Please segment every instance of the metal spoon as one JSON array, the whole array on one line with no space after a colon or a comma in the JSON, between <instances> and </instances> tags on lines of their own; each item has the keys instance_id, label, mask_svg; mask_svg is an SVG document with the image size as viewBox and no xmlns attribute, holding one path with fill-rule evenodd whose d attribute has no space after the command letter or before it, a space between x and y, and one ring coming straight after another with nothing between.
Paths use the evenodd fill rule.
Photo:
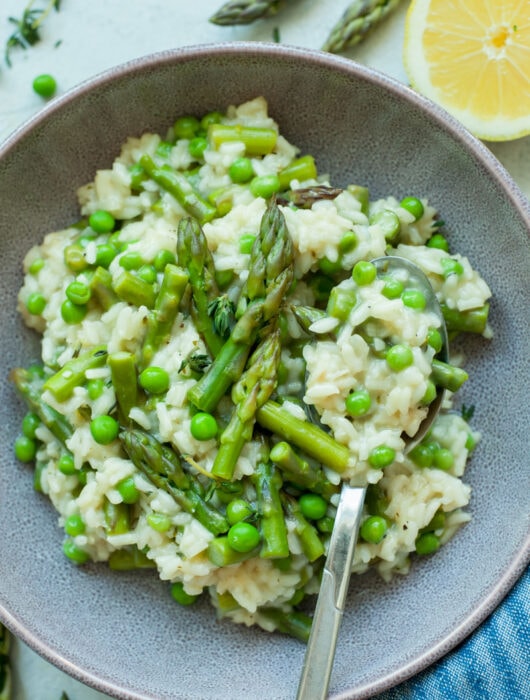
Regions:
<instances>
[{"instance_id":1,"label":"metal spoon","mask_svg":"<svg viewBox=\"0 0 530 700\"><path fill-rule=\"evenodd\" d=\"M339 629L345 606L354 554L367 487L353 487L344 482L342 488L318 598L298 689L297 700L324 700L327 694L334 658ZM438 314L441 324L439 329L442 336L443 345L440 355L442 360L448 361L448 340L446 327L440 307L428 279L416 265L403 258L395 256L385 256L373 260L379 276L394 271L406 271L410 281L423 292L427 301L426 309ZM404 436L407 444L405 449L409 450L423 438L431 426L441 407L444 391L438 390L436 399L430 404L428 413L412 438Z\"/></svg>"}]
</instances>

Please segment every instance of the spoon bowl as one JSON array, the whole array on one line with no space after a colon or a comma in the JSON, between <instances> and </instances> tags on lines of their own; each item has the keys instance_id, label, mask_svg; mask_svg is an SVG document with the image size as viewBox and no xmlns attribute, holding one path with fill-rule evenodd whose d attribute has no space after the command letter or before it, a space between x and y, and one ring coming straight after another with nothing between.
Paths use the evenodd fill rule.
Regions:
<instances>
[{"instance_id":1,"label":"spoon bowl","mask_svg":"<svg viewBox=\"0 0 530 700\"><path fill-rule=\"evenodd\" d=\"M328 690L340 625L346 601L354 553L357 542L367 487L352 486L344 481L341 490L340 497L313 620L311 633L305 656L296 700L324 700ZM449 354L448 334L441 308L432 287L423 271L411 261L399 256L383 256L372 260L380 279L391 274L406 277L407 285L422 292L426 301L425 309L436 314L440 322L439 330L442 340L442 347L438 354L442 361L447 362ZM429 405L428 411L414 435L402 435L405 442L405 452L409 451L425 437L440 411L445 391L437 387L436 397Z\"/></svg>"}]
</instances>

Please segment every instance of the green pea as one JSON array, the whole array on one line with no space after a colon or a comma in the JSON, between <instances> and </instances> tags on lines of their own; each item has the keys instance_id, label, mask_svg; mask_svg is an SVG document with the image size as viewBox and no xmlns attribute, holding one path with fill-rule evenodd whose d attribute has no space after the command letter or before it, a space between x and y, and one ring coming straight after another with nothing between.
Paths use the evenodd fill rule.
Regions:
<instances>
[{"instance_id":1,"label":"green pea","mask_svg":"<svg viewBox=\"0 0 530 700\"><path fill-rule=\"evenodd\" d=\"M247 157L241 157L234 160L228 169L228 173L231 180L235 183L241 184L249 182L254 176L254 169L251 160Z\"/></svg>"},{"instance_id":2,"label":"green pea","mask_svg":"<svg viewBox=\"0 0 530 700\"><path fill-rule=\"evenodd\" d=\"M436 233L427 241L426 246L431 248L443 250L449 253L449 245L447 240L441 233Z\"/></svg>"},{"instance_id":3,"label":"green pea","mask_svg":"<svg viewBox=\"0 0 530 700\"><path fill-rule=\"evenodd\" d=\"M260 197L267 199L271 197L280 190L280 181L277 175L270 175L256 176L250 183L250 191L255 198Z\"/></svg>"},{"instance_id":4,"label":"green pea","mask_svg":"<svg viewBox=\"0 0 530 700\"><path fill-rule=\"evenodd\" d=\"M256 237L255 235L251 234L243 234L240 238L239 243L239 247L240 253L245 254L251 254L252 250Z\"/></svg>"},{"instance_id":5,"label":"green pea","mask_svg":"<svg viewBox=\"0 0 530 700\"><path fill-rule=\"evenodd\" d=\"M140 373L138 380L141 387L151 394L160 394L164 393L168 390L170 383L170 378L168 372L163 368L155 366L149 366Z\"/></svg>"},{"instance_id":6,"label":"green pea","mask_svg":"<svg viewBox=\"0 0 530 700\"><path fill-rule=\"evenodd\" d=\"M88 396L91 400L95 400L101 396L105 388L105 384L103 380L98 378L99 379L90 379L86 385L86 389Z\"/></svg>"},{"instance_id":7,"label":"green pea","mask_svg":"<svg viewBox=\"0 0 530 700\"><path fill-rule=\"evenodd\" d=\"M28 272L33 275L35 275L43 268L45 263L44 259L41 258L37 258L29 265Z\"/></svg>"},{"instance_id":8,"label":"green pea","mask_svg":"<svg viewBox=\"0 0 530 700\"><path fill-rule=\"evenodd\" d=\"M80 281L74 279L67 287L65 291L66 296L74 305L83 305L87 304L91 297L91 290L86 284Z\"/></svg>"},{"instance_id":9,"label":"green pea","mask_svg":"<svg viewBox=\"0 0 530 700\"><path fill-rule=\"evenodd\" d=\"M419 535L415 542L415 549L418 555L426 555L431 554L435 552L439 549L440 545L440 540L434 533L430 532L426 532Z\"/></svg>"},{"instance_id":10,"label":"green pea","mask_svg":"<svg viewBox=\"0 0 530 700\"><path fill-rule=\"evenodd\" d=\"M226 516L229 523L231 525L249 518L254 512L252 508L248 502L241 498L236 498L228 503L226 509Z\"/></svg>"},{"instance_id":11,"label":"green pea","mask_svg":"<svg viewBox=\"0 0 530 700\"><path fill-rule=\"evenodd\" d=\"M98 210L89 215L89 225L95 232L100 234L109 233L113 231L115 227L115 219L110 212L103 210Z\"/></svg>"},{"instance_id":12,"label":"green pea","mask_svg":"<svg viewBox=\"0 0 530 700\"><path fill-rule=\"evenodd\" d=\"M157 272L154 266L149 264L147 264L140 267L137 272L138 277L142 279L150 284L154 284L157 279Z\"/></svg>"},{"instance_id":13,"label":"green pea","mask_svg":"<svg viewBox=\"0 0 530 700\"><path fill-rule=\"evenodd\" d=\"M28 297L26 301L26 307L29 313L33 315L40 315L43 311L46 305L46 299L41 293L37 292L32 292Z\"/></svg>"},{"instance_id":14,"label":"green pea","mask_svg":"<svg viewBox=\"0 0 530 700\"><path fill-rule=\"evenodd\" d=\"M347 231L342 237L339 242L338 247L340 253L347 253L353 251L356 247L358 243L357 235L352 231Z\"/></svg>"},{"instance_id":15,"label":"green pea","mask_svg":"<svg viewBox=\"0 0 530 700\"><path fill-rule=\"evenodd\" d=\"M452 258L444 258L441 260L442 272L444 279L454 274L459 275L463 274L464 270L463 266L459 261Z\"/></svg>"},{"instance_id":16,"label":"green pea","mask_svg":"<svg viewBox=\"0 0 530 700\"><path fill-rule=\"evenodd\" d=\"M443 346L443 340L442 335L437 328L428 328L427 339L428 345L434 349L436 353L440 352Z\"/></svg>"},{"instance_id":17,"label":"green pea","mask_svg":"<svg viewBox=\"0 0 530 700\"><path fill-rule=\"evenodd\" d=\"M170 529L171 525L171 521L169 517L165 514L156 512L151 512L147 517L147 522L151 528L158 532L166 532Z\"/></svg>"},{"instance_id":18,"label":"green pea","mask_svg":"<svg viewBox=\"0 0 530 700\"><path fill-rule=\"evenodd\" d=\"M442 530L445 526L446 520L446 516L443 510L438 510L433 517L425 529L426 532L432 532L436 530Z\"/></svg>"},{"instance_id":19,"label":"green pea","mask_svg":"<svg viewBox=\"0 0 530 700\"><path fill-rule=\"evenodd\" d=\"M140 492L136 486L135 481L133 476L129 476L121 480L116 486L117 490L121 496L124 503L129 504L134 504L139 500L140 496Z\"/></svg>"},{"instance_id":20,"label":"green pea","mask_svg":"<svg viewBox=\"0 0 530 700\"><path fill-rule=\"evenodd\" d=\"M22 434L16 437L14 444L14 452L17 459L22 462L31 462L35 457L37 450L37 444L34 440Z\"/></svg>"},{"instance_id":21,"label":"green pea","mask_svg":"<svg viewBox=\"0 0 530 700\"><path fill-rule=\"evenodd\" d=\"M354 291L345 289L340 286L336 286L331 289L326 309L328 315L338 319L343 322L347 320L357 301L356 295Z\"/></svg>"},{"instance_id":22,"label":"green pea","mask_svg":"<svg viewBox=\"0 0 530 700\"><path fill-rule=\"evenodd\" d=\"M74 514L66 518L64 526L65 532L69 535L73 537L85 533L85 524L82 518L79 514Z\"/></svg>"},{"instance_id":23,"label":"green pea","mask_svg":"<svg viewBox=\"0 0 530 700\"><path fill-rule=\"evenodd\" d=\"M32 83L32 86L35 93L44 98L48 98L52 97L55 93L57 88L57 84L55 78L49 74L42 74L35 77Z\"/></svg>"},{"instance_id":24,"label":"green pea","mask_svg":"<svg viewBox=\"0 0 530 700\"><path fill-rule=\"evenodd\" d=\"M395 458L395 451L392 447L382 444L372 449L369 455L368 460L369 464L374 468L381 469L392 464Z\"/></svg>"},{"instance_id":25,"label":"green pea","mask_svg":"<svg viewBox=\"0 0 530 700\"><path fill-rule=\"evenodd\" d=\"M96 246L96 253L95 264L106 269L108 268L118 253L118 250L112 244L108 243L103 243Z\"/></svg>"},{"instance_id":26,"label":"green pea","mask_svg":"<svg viewBox=\"0 0 530 700\"><path fill-rule=\"evenodd\" d=\"M360 533L361 537L365 542L377 544L383 539L388 529L388 525L386 519L380 516L370 516L361 524Z\"/></svg>"},{"instance_id":27,"label":"green pea","mask_svg":"<svg viewBox=\"0 0 530 700\"><path fill-rule=\"evenodd\" d=\"M382 289L382 294L388 299L395 299L401 297L404 288L402 282L396 278L391 276L384 277L384 285Z\"/></svg>"},{"instance_id":28,"label":"green pea","mask_svg":"<svg viewBox=\"0 0 530 700\"><path fill-rule=\"evenodd\" d=\"M195 160L199 161L203 159L204 153L208 145L207 139L203 136L196 136L189 141L188 148L189 153Z\"/></svg>"},{"instance_id":29,"label":"green pea","mask_svg":"<svg viewBox=\"0 0 530 700\"><path fill-rule=\"evenodd\" d=\"M318 520L316 524L319 531L325 534L329 534L332 532L334 524L334 519L330 516L325 516Z\"/></svg>"},{"instance_id":30,"label":"green pea","mask_svg":"<svg viewBox=\"0 0 530 700\"><path fill-rule=\"evenodd\" d=\"M33 440L35 439L35 435L37 428L41 425L41 421L39 417L36 413L32 412L27 412L22 421L22 433L27 437Z\"/></svg>"},{"instance_id":31,"label":"green pea","mask_svg":"<svg viewBox=\"0 0 530 700\"><path fill-rule=\"evenodd\" d=\"M90 430L93 438L98 444L105 445L109 444L115 440L119 431L119 424L112 416L106 415L101 415L92 419L90 423Z\"/></svg>"},{"instance_id":32,"label":"green pea","mask_svg":"<svg viewBox=\"0 0 530 700\"><path fill-rule=\"evenodd\" d=\"M327 502L322 496L312 493L305 493L300 497L298 502L303 516L312 520L319 520L325 516L327 509Z\"/></svg>"},{"instance_id":33,"label":"green pea","mask_svg":"<svg viewBox=\"0 0 530 700\"><path fill-rule=\"evenodd\" d=\"M213 124L216 124L221 122L224 116L221 112L217 111L213 111L206 114L201 118L200 123L200 128L207 132L208 127Z\"/></svg>"},{"instance_id":34,"label":"green pea","mask_svg":"<svg viewBox=\"0 0 530 700\"><path fill-rule=\"evenodd\" d=\"M433 464L436 468L441 469L446 471L451 469L454 463L454 457L450 449L444 448L440 448L435 451L433 459Z\"/></svg>"},{"instance_id":35,"label":"green pea","mask_svg":"<svg viewBox=\"0 0 530 700\"><path fill-rule=\"evenodd\" d=\"M215 278L218 286L221 290L226 289L231 283L234 277L234 272L231 270L216 270L215 274Z\"/></svg>"},{"instance_id":36,"label":"green pea","mask_svg":"<svg viewBox=\"0 0 530 700\"><path fill-rule=\"evenodd\" d=\"M154 259L152 263L157 272L162 272L165 268L167 264L175 264L176 260L174 253L166 249L160 249L156 254Z\"/></svg>"},{"instance_id":37,"label":"green pea","mask_svg":"<svg viewBox=\"0 0 530 700\"><path fill-rule=\"evenodd\" d=\"M77 470L76 470L73 456L68 453L63 453L57 462L57 467L60 472L66 475L71 475L75 474Z\"/></svg>"},{"instance_id":38,"label":"green pea","mask_svg":"<svg viewBox=\"0 0 530 700\"><path fill-rule=\"evenodd\" d=\"M198 440L205 441L213 438L217 435L218 429L217 421L213 415L203 412L198 412L192 417L190 425L190 431L193 437Z\"/></svg>"},{"instance_id":39,"label":"green pea","mask_svg":"<svg viewBox=\"0 0 530 700\"><path fill-rule=\"evenodd\" d=\"M353 266L352 275L353 279L358 286L365 286L371 284L375 280L377 273L375 265L369 261L361 260Z\"/></svg>"},{"instance_id":40,"label":"green pea","mask_svg":"<svg viewBox=\"0 0 530 700\"><path fill-rule=\"evenodd\" d=\"M170 155L173 145L171 142L166 141L162 140L156 148L155 153L158 156L166 160Z\"/></svg>"},{"instance_id":41,"label":"green pea","mask_svg":"<svg viewBox=\"0 0 530 700\"><path fill-rule=\"evenodd\" d=\"M423 397L422 398L421 403L425 405L429 405L436 399L437 395L437 388L435 384L430 379L427 383L427 387Z\"/></svg>"},{"instance_id":42,"label":"green pea","mask_svg":"<svg viewBox=\"0 0 530 700\"><path fill-rule=\"evenodd\" d=\"M411 460L419 467L423 468L427 468L431 466L433 462L433 454L429 447L423 443L419 443L409 451L408 455Z\"/></svg>"},{"instance_id":43,"label":"green pea","mask_svg":"<svg viewBox=\"0 0 530 700\"><path fill-rule=\"evenodd\" d=\"M63 552L67 558L76 564L80 565L86 563L89 559L89 554L85 551L76 545L74 541L68 538L63 544Z\"/></svg>"},{"instance_id":44,"label":"green pea","mask_svg":"<svg viewBox=\"0 0 530 700\"><path fill-rule=\"evenodd\" d=\"M357 417L364 416L370 410L371 404L371 397L367 390L362 389L351 392L346 399L345 406L348 414L353 417Z\"/></svg>"},{"instance_id":45,"label":"green pea","mask_svg":"<svg viewBox=\"0 0 530 700\"><path fill-rule=\"evenodd\" d=\"M201 596L188 594L184 589L182 582L176 582L171 585L171 595L174 600L181 605L187 606L192 604Z\"/></svg>"},{"instance_id":46,"label":"green pea","mask_svg":"<svg viewBox=\"0 0 530 700\"><path fill-rule=\"evenodd\" d=\"M424 212L424 207L422 203L417 197L407 196L401 200L400 205L402 208L406 210L413 215L415 220L417 221L423 216Z\"/></svg>"},{"instance_id":47,"label":"green pea","mask_svg":"<svg viewBox=\"0 0 530 700\"><path fill-rule=\"evenodd\" d=\"M243 553L252 551L258 544L260 540L260 534L256 527L249 523L245 522L237 522L230 527L227 536L230 547L235 551Z\"/></svg>"},{"instance_id":48,"label":"green pea","mask_svg":"<svg viewBox=\"0 0 530 700\"><path fill-rule=\"evenodd\" d=\"M465 448L470 452L476 447L477 441L471 433L468 433L468 435L465 444Z\"/></svg>"},{"instance_id":49,"label":"green pea","mask_svg":"<svg viewBox=\"0 0 530 700\"><path fill-rule=\"evenodd\" d=\"M61 316L66 323L74 325L80 323L85 317L87 313L87 307L84 305L80 305L73 303L70 299L66 299L61 306Z\"/></svg>"},{"instance_id":50,"label":"green pea","mask_svg":"<svg viewBox=\"0 0 530 700\"><path fill-rule=\"evenodd\" d=\"M403 370L410 366L413 362L413 354L412 350L409 346L402 344L396 344L388 349L386 356L386 360L388 365L393 371L398 372Z\"/></svg>"},{"instance_id":51,"label":"green pea","mask_svg":"<svg viewBox=\"0 0 530 700\"><path fill-rule=\"evenodd\" d=\"M423 310L426 306L426 298L422 291L417 289L405 289L402 294L401 297L403 303L406 307L418 310Z\"/></svg>"},{"instance_id":52,"label":"green pea","mask_svg":"<svg viewBox=\"0 0 530 700\"><path fill-rule=\"evenodd\" d=\"M136 270L140 268L144 262L141 255L138 251L130 251L122 254L119 259L119 264L123 269L128 270Z\"/></svg>"},{"instance_id":53,"label":"green pea","mask_svg":"<svg viewBox=\"0 0 530 700\"><path fill-rule=\"evenodd\" d=\"M175 122L173 127L175 136L178 139L192 139L196 134L200 126L200 121L195 117L190 115L186 115L178 118Z\"/></svg>"}]
</instances>

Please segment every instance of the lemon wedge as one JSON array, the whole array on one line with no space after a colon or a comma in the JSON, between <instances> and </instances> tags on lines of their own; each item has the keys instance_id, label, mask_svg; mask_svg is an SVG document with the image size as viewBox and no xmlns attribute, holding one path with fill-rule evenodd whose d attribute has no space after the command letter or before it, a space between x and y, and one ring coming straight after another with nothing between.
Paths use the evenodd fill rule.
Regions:
<instances>
[{"instance_id":1,"label":"lemon wedge","mask_svg":"<svg viewBox=\"0 0 530 700\"><path fill-rule=\"evenodd\" d=\"M506 141L530 134L530 0L413 0L406 14L403 62L411 86L425 96L442 106L478 138L491 141Z\"/></svg>"}]
</instances>

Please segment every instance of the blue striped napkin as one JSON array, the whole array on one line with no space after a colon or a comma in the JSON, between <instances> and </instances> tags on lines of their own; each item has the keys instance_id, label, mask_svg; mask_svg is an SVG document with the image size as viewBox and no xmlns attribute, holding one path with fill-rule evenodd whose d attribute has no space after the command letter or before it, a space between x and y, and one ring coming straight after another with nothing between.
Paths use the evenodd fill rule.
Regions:
<instances>
[{"instance_id":1,"label":"blue striped napkin","mask_svg":"<svg viewBox=\"0 0 530 700\"><path fill-rule=\"evenodd\" d=\"M462 700L530 700L530 567L522 576L505 600L471 636L438 662L416 676L390 690L378 695L374 700Z\"/></svg>"}]
</instances>

